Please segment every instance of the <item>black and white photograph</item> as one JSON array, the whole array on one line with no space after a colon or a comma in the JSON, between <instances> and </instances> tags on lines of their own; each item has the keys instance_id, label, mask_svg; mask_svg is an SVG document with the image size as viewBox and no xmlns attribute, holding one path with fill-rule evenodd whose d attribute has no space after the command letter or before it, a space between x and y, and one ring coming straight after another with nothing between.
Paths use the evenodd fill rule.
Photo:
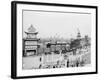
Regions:
<instances>
[{"instance_id":1,"label":"black and white photograph","mask_svg":"<svg viewBox=\"0 0 100 80\"><path fill-rule=\"evenodd\" d=\"M23 69L43 69L60 68L79 67L91 66L91 14L87 13L80 13L66 12L62 12L44 11L31 11L23 10L23 60L22 65L23 63Z\"/></svg>"},{"instance_id":2,"label":"black and white photograph","mask_svg":"<svg viewBox=\"0 0 100 80\"><path fill-rule=\"evenodd\" d=\"M17 15L16 20L16 25L14 24L15 25L17 30L16 32L17 36L17 41L16 39L17 45L16 49L17 48L16 56L15 58L17 63L16 65L17 77L21 77L36 76L38 77L48 75L59 75L59 76L64 74L68 75L79 74L87 74L96 73L97 71L97 64L96 39L96 31L97 27L96 23L97 19L97 7L95 6L91 6L71 5L58 4L40 3L22 3L18 2L16 8L15 15Z\"/></svg>"}]
</instances>

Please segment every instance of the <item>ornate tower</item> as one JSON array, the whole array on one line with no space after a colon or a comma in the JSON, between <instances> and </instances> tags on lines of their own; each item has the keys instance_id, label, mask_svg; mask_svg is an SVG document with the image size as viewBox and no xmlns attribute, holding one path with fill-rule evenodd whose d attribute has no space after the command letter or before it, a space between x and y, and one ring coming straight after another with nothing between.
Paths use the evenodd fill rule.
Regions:
<instances>
[{"instance_id":1,"label":"ornate tower","mask_svg":"<svg viewBox=\"0 0 100 80\"><path fill-rule=\"evenodd\" d=\"M81 39L81 35L79 29L77 29L78 31L77 35L77 39L81 40L79 39Z\"/></svg>"},{"instance_id":2,"label":"ornate tower","mask_svg":"<svg viewBox=\"0 0 100 80\"><path fill-rule=\"evenodd\" d=\"M24 56L29 56L38 54L37 53L38 43L39 39L37 37L38 32L36 32L36 30L33 26L32 24L28 29L28 30L29 31L25 32L27 36L24 40Z\"/></svg>"}]
</instances>

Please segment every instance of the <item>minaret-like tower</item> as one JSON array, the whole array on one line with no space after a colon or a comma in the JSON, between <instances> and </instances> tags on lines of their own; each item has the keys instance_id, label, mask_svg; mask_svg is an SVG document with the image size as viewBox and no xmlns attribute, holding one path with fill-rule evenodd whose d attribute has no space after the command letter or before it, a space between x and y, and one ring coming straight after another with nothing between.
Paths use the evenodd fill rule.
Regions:
<instances>
[{"instance_id":1,"label":"minaret-like tower","mask_svg":"<svg viewBox=\"0 0 100 80\"><path fill-rule=\"evenodd\" d=\"M81 30L77 29L78 31L77 35L77 39L79 39L80 41L81 37L80 31Z\"/></svg>"},{"instance_id":2,"label":"minaret-like tower","mask_svg":"<svg viewBox=\"0 0 100 80\"><path fill-rule=\"evenodd\" d=\"M38 54L37 53L38 43L39 39L37 37L38 32L36 32L36 30L33 26L32 24L28 29L28 31L25 31L26 35L27 35L25 39L24 40L24 56L29 56Z\"/></svg>"}]
</instances>

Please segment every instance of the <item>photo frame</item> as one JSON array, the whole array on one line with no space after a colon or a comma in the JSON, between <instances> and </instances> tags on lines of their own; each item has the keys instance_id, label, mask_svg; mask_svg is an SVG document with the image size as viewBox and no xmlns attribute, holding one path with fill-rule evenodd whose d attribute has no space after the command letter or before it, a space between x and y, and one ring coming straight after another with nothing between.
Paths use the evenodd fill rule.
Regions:
<instances>
[{"instance_id":1,"label":"photo frame","mask_svg":"<svg viewBox=\"0 0 100 80\"><path fill-rule=\"evenodd\" d=\"M32 2L16 1L12 1L11 4L11 78L15 79L26 78L31 78L48 77L59 76L78 75L93 74L97 74L98 70L97 59L98 58L97 53L97 48L98 50L97 43L98 45L97 39L98 31L97 33L98 25L98 7L96 6L83 5L63 4L52 3Z\"/></svg>"}]
</instances>

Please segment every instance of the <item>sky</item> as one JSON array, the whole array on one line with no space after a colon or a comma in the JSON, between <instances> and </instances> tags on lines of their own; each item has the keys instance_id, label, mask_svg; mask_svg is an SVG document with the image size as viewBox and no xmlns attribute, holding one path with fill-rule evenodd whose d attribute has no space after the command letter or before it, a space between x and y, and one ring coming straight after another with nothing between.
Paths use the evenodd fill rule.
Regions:
<instances>
[{"instance_id":1,"label":"sky","mask_svg":"<svg viewBox=\"0 0 100 80\"><path fill-rule=\"evenodd\" d=\"M26 36L24 32L24 31L28 31L27 30L31 25L35 26L33 27L37 29L36 30L38 33L38 37L41 38L55 37L64 38L75 38L77 36L78 30L79 28L82 37L86 35L91 36L91 14L83 14L73 13L69 13L65 12L67 13L51 12L35 11L23 11L23 37L27 37Z\"/></svg>"}]
</instances>

